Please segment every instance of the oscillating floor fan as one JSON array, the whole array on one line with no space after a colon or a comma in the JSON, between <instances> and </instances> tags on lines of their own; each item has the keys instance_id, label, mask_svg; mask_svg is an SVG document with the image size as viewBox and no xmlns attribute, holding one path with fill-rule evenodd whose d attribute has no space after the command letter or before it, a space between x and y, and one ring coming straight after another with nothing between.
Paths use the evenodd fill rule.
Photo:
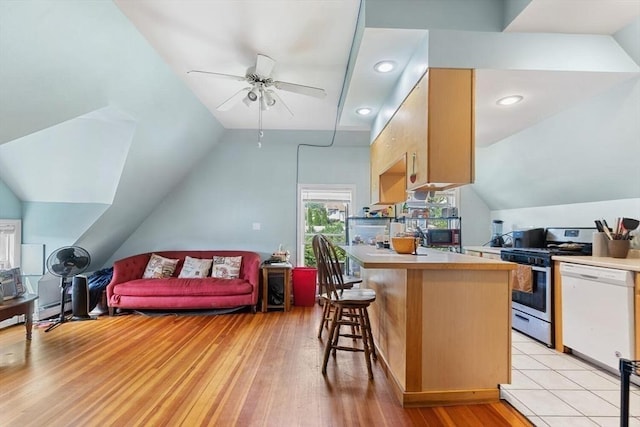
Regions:
<instances>
[{"instance_id":1,"label":"oscillating floor fan","mask_svg":"<svg viewBox=\"0 0 640 427\"><path fill-rule=\"evenodd\" d=\"M62 323L69 320L90 320L95 318L88 315L88 287L86 277L77 276L85 271L89 267L91 260L89 253L85 249L78 246L66 246L55 250L48 258L46 263L47 269L51 274L60 278L61 300L60 315L58 319L44 331L47 332ZM68 320L65 314L65 301L68 289L72 284L72 308L73 316Z\"/></svg>"}]
</instances>

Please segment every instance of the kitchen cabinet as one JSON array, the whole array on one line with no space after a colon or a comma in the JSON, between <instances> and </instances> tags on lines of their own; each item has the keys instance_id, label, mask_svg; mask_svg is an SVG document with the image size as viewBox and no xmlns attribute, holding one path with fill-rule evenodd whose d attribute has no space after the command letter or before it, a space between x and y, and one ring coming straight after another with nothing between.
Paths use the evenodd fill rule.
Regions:
<instances>
[{"instance_id":1,"label":"kitchen cabinet","mask_svg":"<svg viewBox=\"0 0 640 427\"><path fill-rule=\"evenodd\" d=\"M407 136L409 143L407 153L408 161L407 188L411 190L436 188L446 189L474 182L474 71L466 69L440 69L434 68L429 70L407 99L411 122Z\"/></svg>"},{"instance_id":2,"label":"kitchen cabinet","mask_svg":"<svg viewBox=\"0 0 640 427\"><path fill-rule=\"evenodd\" d=\"M474 182L474 69L452 69L432 68L427 71L406 98L371 146L371 203L391 203L403 201L406 197L406 190L423 190L428 191L451 188Z\"/></svg>"},{"instance_id":3,"label":"kitchen cabinet","mask_svg":"<svg viewBox=\"0 0 640 427\"><path fill-rule=\"evenodd\" d=\"M406 171L406 153L401 151L397 150L397 139L395 135L395 126L387 126L372 145L370 151L371 173L371 204L392 204L400 202L406 199L406 187L405 183Z\"/></svg>"}]
</instances>

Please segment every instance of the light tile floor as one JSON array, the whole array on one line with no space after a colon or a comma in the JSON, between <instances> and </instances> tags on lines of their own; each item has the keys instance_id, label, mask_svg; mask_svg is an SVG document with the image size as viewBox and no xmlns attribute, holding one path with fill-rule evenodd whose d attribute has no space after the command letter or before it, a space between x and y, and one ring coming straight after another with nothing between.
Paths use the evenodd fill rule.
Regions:
<instances>
[{"instance_id":1,"label":"light tile floor","mask_svg":"<svg viewBox=\"0 0 640 427\"><path fill-rule=\"evenodd\" d=\"M501 397L510 403L538 427L620 426L620 378L572 355L559 353L532 339L516 331L512 331L512 384L501 385ZM640 388L631 383L629 426L640 427Z\"/></svg>"}]
</instances>

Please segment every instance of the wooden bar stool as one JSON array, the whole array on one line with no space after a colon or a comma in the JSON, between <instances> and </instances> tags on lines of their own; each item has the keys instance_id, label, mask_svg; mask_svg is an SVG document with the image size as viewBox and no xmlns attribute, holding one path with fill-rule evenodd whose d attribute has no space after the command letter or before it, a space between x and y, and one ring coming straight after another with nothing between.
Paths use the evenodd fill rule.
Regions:
<instances>
[{"instance_id":1,"label":"wooden bar stool","mask_svg":"<svg viewBox=\"0 0 640 427\"><path fill-rule=\"evenodd\" d=\"M334 279L335 286L342 296L345 290L351 290L354 285L362 282L361 278L353 276L344 275L342 271L339 263L335 246L322 234L316 234L312 240L312 247L316 260L320 260L319 245L321 241L323 245L328 246L329 250L328 255L334 268L326 271L320 271L320 266L318 266L318 270L319 301L323 308L323 317L318 332L318 338L322 338L323 329L328 329L332 316L332 305L324 303L330 299L326 284L327 280L327 275L332 274L336 275ZM371 289L366 291L373 292Z\"/></svg>"},{"instance_id":2,"label":"wooden bar stool","mask_svg":"<svg viewBox=\"0 0 640 427\"><path fill-rule=\"evenodd\" d=\"M367 308L376 298L375 291L366 289L338 290L337 285L341 283L342 276L338 260L335 254L335 250L323 235L315 235L312 243L317 262L319 283L326 291L322 296L325 301L323 313L323 319L320 327L319 338L327 321L331 323L329 335L325 348L322 371L325 376L330 353L336 358L336 351L339 350L364 353L370 380L374 379L371 364L371 358L377 359L370 326ZM349 338L353 341L352 347L340 344L340 337ZM341 331L342 326L349 326L350 333ZM361 348L357 343L362 342Z\"/></svg>"}]
</instances>

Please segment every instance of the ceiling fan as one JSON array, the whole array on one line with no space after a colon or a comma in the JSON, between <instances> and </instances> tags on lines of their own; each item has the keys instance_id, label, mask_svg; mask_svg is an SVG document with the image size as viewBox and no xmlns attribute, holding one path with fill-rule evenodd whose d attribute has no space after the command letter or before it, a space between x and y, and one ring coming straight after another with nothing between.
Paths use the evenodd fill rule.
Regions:
<instances>
[{"instance_id":1,"label":"ceiling fan","mask_svg":"<svg viewBox=\"0 0 640 427\"><path fill-rule=\"evenodd\" d=\"M277 89L314 97L322 99L326 96L325 90L321 88L274 80L271 76L275 63L273 59L265 55L258 54L255 66L248 69L245 76L240 76L209 71L195 70L191 70L187 73L202 73L239 81L247 82L250 85L241 89L229 98L215 108L220 111L228 111L237 104L241 100L245 105L249 106L254 102L259 102L260 110L263 111L280 104L293 117L292 112L273 89Z\"/></svg>"}]
</instances>

